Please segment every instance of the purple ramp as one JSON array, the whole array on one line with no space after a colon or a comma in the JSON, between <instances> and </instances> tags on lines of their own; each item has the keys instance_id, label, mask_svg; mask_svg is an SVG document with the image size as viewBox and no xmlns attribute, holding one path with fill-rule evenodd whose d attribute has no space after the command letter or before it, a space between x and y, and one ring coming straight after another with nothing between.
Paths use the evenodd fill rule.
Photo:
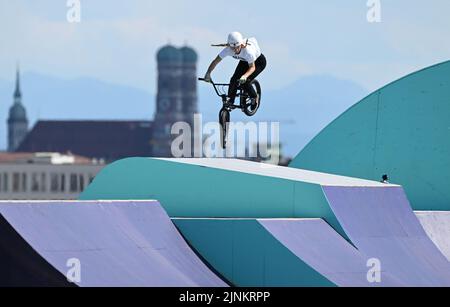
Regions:
<instances>
[{"instance_id":1,"label":"purple ramp","mask_svg":"<svg viewBox=\"0 0 450 307\"><path fill-rule=\"evenodd\" d=\"M384 286L402 286L402 284L394 278L387 272L381 272L382 279L379 283L369 282L367 277L369 270L367 263L369 258L355 248L331 228L326 222L321 219L259 219L258 222L264 227L279 241L294 254L307 264L329 280L339 286L361 287Z\"/></svg>"},{"instance_id":2,"label":"purple ramp","mask_svg":"<svg viewBox=\"0 0 450 307\"><path fill-rule=\"evenodd\" d=\"M69 269L67 261L74 258L79 260L81 265L81 281L76 285L83 286L178 286L186 287L201 286L227 286L224 282L208 269L189 247L180 235L168 216L157 201L91 201L77 202L18 202L0 203L0 214L35 251L65 277Z\"/></svg>"},{"instance_id":3,"label":"purple ramp","mask_svg":"<svg viewBox=\"0 0 450 307\"><path fill-rule=\"evenodd\" d=\"M420 222L424 229L427 234L432 241L450 262L450 211L417 211L415 213Z\"/></svg>"},{"instance_id":4,"label":"purple ramp","mask_svg":"<svg viewBox=\"0 0 450 307\"><path fill-rule=\"evenodd\" d=\"M404 284L411 286L450 286L450 264L427 236L413 212L402 188L398 187L354 187L324 186L322 187L330 206L344 230L354 245L362 252L372 258L378 258L383 268L394 276Z\"/></svg>"}]
</instances>

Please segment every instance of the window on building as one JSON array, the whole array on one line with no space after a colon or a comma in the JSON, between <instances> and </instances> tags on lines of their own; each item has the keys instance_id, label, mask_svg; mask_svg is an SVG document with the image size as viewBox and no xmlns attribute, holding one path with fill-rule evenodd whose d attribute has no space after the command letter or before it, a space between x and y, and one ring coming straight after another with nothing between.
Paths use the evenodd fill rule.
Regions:
<instances>
[{"instance_id":1,"label":"window on building","mask_svg":"<svg viewBox=\"0 0 450 307\"><path fill-rule=\"evenodd\" d=\"M51 173L50 176L50 191L54 193L59 192L59 174L55 173Z\"/></svg>"},{"instance_id":2,"label":"window on building","mask_svg":"<svg viewBox=\"0 0 450 307\"><path fill-rule=\"evenodd\" d=\"M47 185L46 178L47 180L46 173L41 173L40 191L42 192L46 192L47 190Z\"/></svg>"},{"instance_id":3,"label":"window on building","mask_svg":"<svg viewBox=\"0 0 450 307\"><path fill-rule=\"evenodd\" d=\"M22 187L22 191L25 192L27 191L27 175L26 173L22 173L22 181L21 179Z\"/></svg>"},{"instance_id":4,"label":"window on building","mask_svg":"<svg viewBox=\"0 0 450 307\"><path fill-rule=\"evenodd\" d=\"M9 178L8 173L4 173L3 176L3 191L8 192L9 190Z\"/></svg>"},{"instance_id":5,"label":"window on building","mask_svg":"<svg viewBox=\"0 0 450 307\"><path fill-rule=\"evenodd\" d=\"M61 174L60 187L60 192L65 192L65 187L66 185L65 186L66 180L65 182L66 178L65 174Z\"/></svg>"},{"instance_id":6,"label":"window on building","mask_svg":"<svg viewBox=\"0 0 450 307\"><path fill-rule=\"evenodd\" d=\"M20 174L18 173L13 173L12 182L13 183L12 187L12 191L15 193L19 192L20 186Z\"/></svg>"},{"instance_id":7,"label":"window on building","mask_svg":"<svg viewBox=\"0 0 450 307\"><path fill-rule=\"evenodd\" d=\"M78 182L77 178L78 179L76 174L71 174L70 177L70 192L72 192L73 193L78 191Z\"/></svg>"},{"instance_id":8,"label":"window on building","mask_svg":"<svg viewBox=\"0 0 450 307\"><path fill-rule=\"evenodd\" d=\"M32 173L31 187L31 191L34 192L39 192L39 178L37 173Z\"/></svg>"},{"instance_id":9,"label":"window on building","mask_svg":"<svg viewBox=\"0 0 450 307\"><path fill-rule=\"evenodd\" d=\"M84 190L84 176L85 175L81 174L79 176L79 190L82 191Z\"/></svg>"}]
</instances>

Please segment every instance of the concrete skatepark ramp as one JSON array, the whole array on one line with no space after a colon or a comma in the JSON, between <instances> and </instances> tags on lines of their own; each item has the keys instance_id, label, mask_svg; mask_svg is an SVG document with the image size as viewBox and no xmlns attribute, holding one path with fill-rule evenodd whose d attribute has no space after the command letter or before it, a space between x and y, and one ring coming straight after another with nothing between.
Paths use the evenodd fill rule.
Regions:
<instances>
[{"instance_id":1,"label":"concrete skatepark ramp","mask_svg":"<svg viewBox=\"0 0 450 307\"><path fill-rule=\"evenodd\" d=\"M427 234L433 242L450 262L450 211L417 211L415 213L424 229Z\"/></svg>"},{"instance_id":2,"label":"concrete skatepark ramp","mask_svg":"<svg viewBox=\"0 0 450 307\"><path fill-rule=\"evenodd\" d=\"M241 287L333 287L338 286L318 272L293 253L263 227L256 219L244 218L173 218L172 220L183 235L204 259L232 284Z\"/></svg>"},{"instance_id":3,"label":"concrete skatepark ramp","mask_svg":"<svg viewBox=\"0 0 450 307\"><path fill-rule=\"evenodd\" d=\"M387 174L392 182L402 185L414 210L427 211L450 211L450 190L447 185L450 180L450 140L449 136L450 100L450 60L412 73L377 90L351 107L332 122L315 137L294 159L288 166L298 168L373 180L380 180L383 174Z\"/></svg>"},{"instance_id":4,"label":"concrete skatepark ramp","mask_svg":"<svg viewBox=\"0 0 450 307\"><path fill-rule=\"evenodd\" d=\"M448 188L450 163L449 123L450 61L428 68L400 79L371 94L342 114L309 143L287 168L233 159L176 159L132 158L119 161L105 167L81 196L84 202L64 203L0 203L0 285L113 286L227 286L217 275L238 286L450 286L450 192ZM68 259L78 259L81 264L81 280L75 284L69 283L65 277ZM369 280L369 259L379 261L380 283ZM213 274L189 247L184 238L218 274ZM383 174L388 174L391 181L402 185L379 183ZM413 210L433 210L414 214Z\"/></svg>"},{"instance_id":5,"label":"concrete skatepark ramp","mask_svg":"<svg viewBox=\"0 0 450 307\"><path fill-rule=\"evenodd\" d=\"M23 287L40 286L63 287L74 286L74 284L68 282L65 276L52 266L24 240L4 218L0 214L0 287Z\"/></svg>"},{"instance_id":6,"label":"concrete skatepark ramp","mask_svg":"<svg viewBox=\"0 0 450 307\"><path fill-rule=\"evenodd\" d=\"M258 163L231 159L169 159L133 158L117 162L102 171L83 195L81 199L114 199L147 198L158 199L190 244L221 274L238 286L265 285L308 285L308 278L314 278L320 286L327 284L306 270L305 264L337 285L363 285L367 273L362 275L366 258L376 258L381 262L382 282L386 285L419 286L450 286L450 264L425 233L413 212L402 188L397 185L284 167L263 165ZM247 229L246 236L254 236L240 243L237 247L248 251L246 244L261 243L251 248L259 248L264 254L264 246L270 241L252 221L246 222L240 219L294 219L319 218L326 222L336 234L333 239L336 249L332 252L318 240L311 241L297 232L290 236L283 232L295 229L300 233L301 226L282 225L277 229L264 228L281 243L281 247L270 243L289 264L283 268L289 271L297 262L284 253L286 249L301 261L303 276L289 276L288 271L268 278L264 272L274 272L262 259L264 269L251 267L248 254L236 252L236 246L230 242L230 248L223 250L215 241L220 234L228 241L240 240L239 234ZM328 238L333 237L330 232L326 233L323 226L306 228L317 236L326 234ZM324 258L314 257L311 253L314 249L323 251ZM233 256L232 262L222 256L231 250ZM239 267L240 275L236 279L236 272L230 271L229 267ZM215 236L210 236L205 232L214 228L218 229ZM233 187L220 192L222 186ZM344 260L334 262L326 257ZM278 266L273 260L269 265ZM354 268L350 268L350 263L355 263Z\"/></svg>"},{"instance_id":7,"label":"concrete skatepark ramp","mask_svg":"<svg viewBox=\"0 0 450 307\"><path fill-rule=\"evenodd\" d=\"M405 285L394 278L390 273L383 271L379 273L383 276L379 283L371 282L367 279L368 271L367 263L370 258L358 250L334 231L326 222L321 219L261 219L257 221L262 224L274 237L301 259L332 282L339 286L357 287L380 286L378 287L387 286L392 287Z\"/></svg>"},{"instance_id":8,"label":"concrete skatepark ramp","mask_svg":"<svg viewBox=\"0 0 450 307\"><path fill-rule=\"evenodd\" d=\"M180 235L157 201L114 201L56 202L0 202L0 213L1 249L0 260L2 272L0 279L1 284L7 286L21 285L36 286L67 286L68 259L75 259L80 262L80 280L75 283L79 286L180 286L186 287L199 286L226 286L194 253Z\"/></svg>"},{"instance_id":9,"label":"concrete skatepark ramp","mask_svg":"<svg viewBox=\"0 0 450 307\"><path fill-rule=\"evenodd\" d=\"M324 186L324 192L334 213L353 244L364 253L380 260L380 264L407 286L450 286L450 265L443 255L429 239L412 210L402 188L396 187L377 188Z\"/></svg>"}]
</instances>

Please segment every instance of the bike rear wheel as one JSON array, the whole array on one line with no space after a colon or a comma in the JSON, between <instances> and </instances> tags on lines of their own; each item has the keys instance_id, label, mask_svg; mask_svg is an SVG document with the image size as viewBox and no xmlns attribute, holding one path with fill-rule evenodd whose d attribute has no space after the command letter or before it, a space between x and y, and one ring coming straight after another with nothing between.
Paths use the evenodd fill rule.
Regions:
<instances>
[{"instance_id":1,"label":"bike rear wheel","mask_svg":"<svg viewBox=\"0 0 450 307\"><path fill-rule=\"evenodd\" d=\"M230 112L224 107L220 110L219 117L219 121L221 128L221 144L223 149L226 149L226 144L230 119Z\"/></svg>"},{"instance_id":2,"label":"bike rear wheel","mask_svg":"<svg viewBox=\"0 0 450 307\"><path fill-rule=\"evenodd\" d=\"M243 107L243 111L247 116L251 116L255 115L259 108L261 100L261 87L259 82L255 79L256 80L252 80L250 84L258 95L259 99L257 99L256 104L255 106L252 106L251 99L247 92L245 95L241 96L241 105L245 107Z\"/></svg>"}]
</instances>

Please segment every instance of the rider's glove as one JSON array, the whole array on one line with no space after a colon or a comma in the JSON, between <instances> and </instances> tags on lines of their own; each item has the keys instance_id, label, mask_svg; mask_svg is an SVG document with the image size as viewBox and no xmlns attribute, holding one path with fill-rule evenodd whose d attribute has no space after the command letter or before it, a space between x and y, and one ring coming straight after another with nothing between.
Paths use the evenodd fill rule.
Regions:
<instances>
[{"instance_id":1,"label":"rider's glove","mask_svg":"<svg viewBox=\"0 0 450 307\"><path fill-rule=\"evenodd\" d=\"M209 73L206 73L204 77L205 81L207 82L211 82L212 81L211 76Z\"/></svg>"},{"instance_id":2,"label":"rider's glove","mask_svg":"<svg viewBox=\"0 0 450 307\"><path fill-rule=\"evenodd\" d=\"M243 76L238 80L239 84L243 84L246 83L247 79L247 77Z\"/></svg>"}]
</instances>

